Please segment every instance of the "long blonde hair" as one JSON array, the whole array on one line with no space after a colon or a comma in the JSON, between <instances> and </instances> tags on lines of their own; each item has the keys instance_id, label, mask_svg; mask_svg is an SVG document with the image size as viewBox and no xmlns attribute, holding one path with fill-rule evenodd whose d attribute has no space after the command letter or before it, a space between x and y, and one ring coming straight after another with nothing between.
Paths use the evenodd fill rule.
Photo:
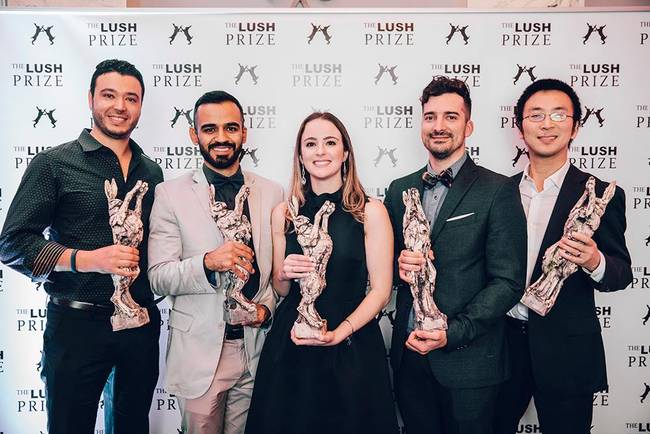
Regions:
<instances>
[{"instance_id":1,"label":"long blonde hair","mask_svg":"<svg viewBox=\"0 0 650 434\"><path fill-rule=\"evenodd\" d=\"M344 177L341 169L343 185L342 195L343 209L351 214L360 223L364 223L364 211L366 199L366 194L359 180L357 169L355 163L354 153L349 135L343 123L334 115L328 112L314 112L304 119L299 128L294 149L293 162L293 170L291 183L290 194L298 199L299 207L305 203L305 193L311 189L309 177L307 173L306 180L307 182L303 185L301 181L301 164L300 160L301 152L301 141L306 125L310 122L317 119L322 119L330 122L341 132L344 150L348 152L347 160L344 161L343 167L347 166L347 170Z\"/></svg>"}]
</instances>

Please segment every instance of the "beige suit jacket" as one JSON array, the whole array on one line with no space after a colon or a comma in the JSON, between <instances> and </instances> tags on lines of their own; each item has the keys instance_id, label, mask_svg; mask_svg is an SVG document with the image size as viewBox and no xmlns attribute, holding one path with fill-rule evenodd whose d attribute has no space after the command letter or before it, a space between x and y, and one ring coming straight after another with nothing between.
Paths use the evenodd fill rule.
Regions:
<instances>
[{"instance_id":1,"label":"beige suit jacket","mask_svg":"<svg viewBox=\"0 0 650 434\"><path fill-rule=\"evenodd\" d=\"M219 361L224 338L225 324L223 318L224 286L228 281L222 273L217 273L217 286L212 286L206 277L203 266L203 255L223 244L224 240L209 212L208 183L201 169L175 179L158 184L155 191L155 199L150 219L149 249L148 253L149 265L148 274L153 292L166 297L171 305L167 354L166 385L168 392L190 400L204 394L209 387ZM272 258L271 217L272 209L283 200L283 189L274 182L248 172L244 172L245 183L251 187L248 199L256 258L260 272L260 288L252 301L266 305L273 313L277 299L271 285ZM251 375L255 375L258 360L267 330L258 328L244 327L244 346Z\"/></svg>"}]
</instances>

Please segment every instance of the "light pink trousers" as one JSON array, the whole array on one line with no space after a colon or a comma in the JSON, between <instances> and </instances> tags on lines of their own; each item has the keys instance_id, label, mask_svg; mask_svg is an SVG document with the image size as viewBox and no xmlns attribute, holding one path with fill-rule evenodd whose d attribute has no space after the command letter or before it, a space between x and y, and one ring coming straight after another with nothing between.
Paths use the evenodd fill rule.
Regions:
<instances>
[{"instance_id":1,"label":"light pink trousers","mask_svg":"<svg viewBox=\"0 0 650 434\"><path fill-rule=\"evenodd\" d=\"M242 338L237 340L224 340L222 350L212 383L206 393L198 398L188 399L177 397L182 415L182 429L184 434L243 434L252 395L254 381L249 372Z\"/></svg>"}]
</instances>

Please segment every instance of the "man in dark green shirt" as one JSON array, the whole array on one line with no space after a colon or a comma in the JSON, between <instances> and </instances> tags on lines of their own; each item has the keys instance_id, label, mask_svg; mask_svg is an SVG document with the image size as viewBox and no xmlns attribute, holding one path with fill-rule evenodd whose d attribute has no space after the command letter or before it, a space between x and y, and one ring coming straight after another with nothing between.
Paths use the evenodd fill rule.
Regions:
<instances>
[{"instance_id":1,"label":"man in dark green shirt","mask_svg":"<svg viewBox=\"0 0 650 434\"><path fill-rule=\"evenodd\" d=\"M99 399L109 373L115 367L114 402L114 433L148 433L148 414L158 374L158 341L160 330L160 315L154 303L147 276L147 234L154 189L163 179L161 168L146 156L130 136L139 119L144 93L143 77L131 63L118 60L107 60L98 64L92 78L88 98L93 117L93 129L82 131L78 139L39 153L27 168L10 207L0 238L0 261L43 285L49 297L43 353L43 371L46 387L49 434L93 433ZM114 179L118 189L117 198L121 199L141 180L149 184L142 203L143 240L138 249L114 244L103 183ZM114 332L109 321L114 309L110 299L114 290L111 274L134 277L136 265L142 270L129 288L133 299L149 311L150 322L138 328Z\"/></svg>"}]
</instances>

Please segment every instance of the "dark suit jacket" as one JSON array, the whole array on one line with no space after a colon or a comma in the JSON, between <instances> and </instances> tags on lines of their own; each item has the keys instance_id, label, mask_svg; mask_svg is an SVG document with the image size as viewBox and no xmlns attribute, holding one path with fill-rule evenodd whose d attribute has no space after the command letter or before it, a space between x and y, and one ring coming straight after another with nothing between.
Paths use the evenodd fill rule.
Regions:
<instances>
[{"instance_id":1,"label":"dark suit jacket","mask_svg":"<svg viewBox=\"0 0 650 434\"><path fill-rule=\"evenodd\" d=\"M606 292L621 290L628 286L632 280L631 261L626 245L624 234L626 228L624 191L617 186L615 194L609 203L593 238L604 256L606 265L604 278L600 283L596 283L581 269L566 279L554 306L545 318L529 310L529 337L532 367L536 385L544 392L559 392L567 394L596 392L607 388L605 357L600 325L596 313L593 289ZM531 279L532 284L542 275L541 265L544 251L562 237L564 225L569 213L584 191L586 182L590 175L571 165L561 187L543 239ZM596 193L601 197L607 184L597 178ZM519 184L521 173L512 178Z\"/></svg>"},{"instance_id":2,"label":"dark suit jacket","mask_svg":"<svg viewBox=\"0 0 650 434\"><path fill-rule=\"evenodd\" d=\"M517 186L512 180L474 164L470 157L466 159L446 197L431 232L432 246L435 257L434 264L437 270L435 300L441 311L448 315L447 347L429 352L428 357L434 375L443 386L456 388L477 387L497 384L507 379L508 371L504 337L504 315L520 299L525 281L526 263L526 222ZM392 182L387 192L385 202L394 229L396 258L404 248L402 222L405 208L401 192L413 187L423 191L421 177L424 169ZM409 286L396 275L397 301L391 352L393 370L397 375L405 345L409 313L412 306L412 297ZM447 222L447 219L471 213L471 216Z\"/></svg>"}]
</instances>

